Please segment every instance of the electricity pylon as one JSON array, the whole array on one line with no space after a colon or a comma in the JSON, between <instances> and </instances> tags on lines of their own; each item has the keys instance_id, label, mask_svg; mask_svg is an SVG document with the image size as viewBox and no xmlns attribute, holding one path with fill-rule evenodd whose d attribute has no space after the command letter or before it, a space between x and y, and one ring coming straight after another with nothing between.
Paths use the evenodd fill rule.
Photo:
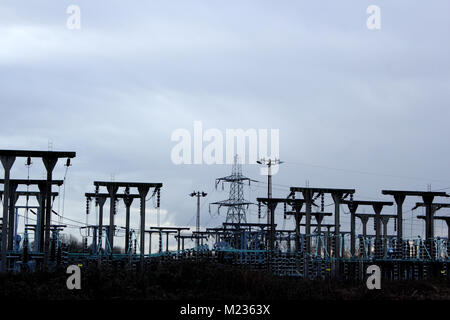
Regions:
<instances>
[{"instance_id":1,"label":"electricity pylon","mask_svg":"<svg viewBox=\"0 0 450 320\"><path fill-rule=\"evenodd\" d=\"M214 205L218 205L218 210L219 212L221 207L227 207L227 211L226 220L227 223L247 223L247 219L246 214L248 207L252 203L244 199L244 182L248 182L249 186L251 182L258 182L242 175L242 166L239 162L238 154L234 158L234 163L232 169L232 174L228 176L216 179L216 188L219 183L229 182L230 184L229 199L212 203L210 203Z\"/></svg>"}]
</instances>

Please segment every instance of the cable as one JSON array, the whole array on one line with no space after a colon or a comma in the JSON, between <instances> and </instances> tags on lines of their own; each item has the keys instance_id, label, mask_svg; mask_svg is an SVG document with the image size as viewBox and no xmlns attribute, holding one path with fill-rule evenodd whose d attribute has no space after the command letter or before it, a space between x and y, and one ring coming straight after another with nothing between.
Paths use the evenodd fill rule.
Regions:
<instances>
[{"instance_id":1,"label":"cable","mask_svg":"<svg viewBox=\"0 0 450 320\"><path fill-rule=\"evenodd\" d=\"M450 181L446 180L436 179L431 179L420 177L413 177L405 176L380 173L363 171L347 169L339 168L335 168L326 166L294 162L286 162L284 163L303 166L307 166L314 167L331 170L347 172L361 174L368 175L381 176L397 178L412 180L434 181L439 182L450 182Z\"/></svg>"}]
</instances>

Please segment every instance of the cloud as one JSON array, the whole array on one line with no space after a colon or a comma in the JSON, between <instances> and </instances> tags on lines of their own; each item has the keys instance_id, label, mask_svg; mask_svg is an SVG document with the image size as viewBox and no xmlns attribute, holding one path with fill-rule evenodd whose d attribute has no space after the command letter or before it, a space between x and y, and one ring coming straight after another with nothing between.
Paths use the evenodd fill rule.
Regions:
<instances>
[{"instance_id":1,"label":"cloud","mask_svg":"<svg viewBox=\"0 0 450 320\"><path fill-rule=\"evenodd\" d=\"M367 3L344 1L315 4L286 1L281 4L266 0L242 2L198 1L154 1L150 3L111 1L76 1L81 8L82 28L78 32L66 29L66 9L72 2L43 1L32 3L21 1L4 1L0 7L0 115L3 120L0 138L2 148L47 149L50 138L54 149L76 150L78 155L68 173L65 197L65 211L68 217L84 222L84 192L93 191L92 181L104 179L147 181L164 183L162 201L165 214L161 216L163 224L194 225L195 203L188 195L192 190L203 189L211 194L203 202L202 221L209 226L221 224L225 217L207 213L207 203L225 198L228 194L214 191L214 178L231 173L230 166L175 166L170 162L171 132L179 128L192 129L193 120L201 120L205 128L280 129L281 156L286 162L273 181L284 186L303 185L307 179L311 185L357 187L359 198L381 198L380 189L390 186L412 189L425 189L428 182L435 188L449 187L445 174L450 154L445 147L448 128L450 80L449 43L441 40L447 38L449 3L437 0L433 6L409 1L381 2L382 28L376 32L367 30L365 24ZM244 170L248 176L264 181L255 165L245 165ZM15 176L27 176L26 168L17 160L14 169ZM31 171L31 177L42 177L42 165L36 162ZM65 170L60 162L55 171L55 177L64 177ZM251 196L265 194L265 185L258 185ZM285 196L287 188L273 189L281 196ZM363 175L355 171L381 173L386 175ZM414 234L422 230L421 225L414 225ZM390 174L413 179L386 177ZM342 171L322 167L350 169Z\"/></svg>"}]
</instances>

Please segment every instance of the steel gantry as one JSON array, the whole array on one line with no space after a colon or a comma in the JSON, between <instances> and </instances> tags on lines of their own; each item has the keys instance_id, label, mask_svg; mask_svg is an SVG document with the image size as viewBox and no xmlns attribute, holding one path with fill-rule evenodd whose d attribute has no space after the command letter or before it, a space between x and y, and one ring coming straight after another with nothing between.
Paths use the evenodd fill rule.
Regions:
<instances>
[{"instance_id":1,"label":"steel gantry","mask_svg":"<svg viewBox=\"0 0 450 320\"><path fill-rule=\"evenodd\" d=\"M70 165L70 159L76 156L76 152L46 151L14 150L0 150L0 160L2 163L4 170L4 178L2 182L4 185L3 217L2 232L2 250L1 257L2 258L1 269L2 273L7 271L7 244L9 232L8 227L8 214L10 185L10 171L17 157L34 158L41 158L46 169L47 175L45 190L46 197L45 202L45 219L47 227L45 230L44 265L45 269L48 257L48 248L50 239L50 229L48 226L50 225L51 209L51 196L52 176L53 170L59 158L67 158L67 165Z\"/></svg>"},{"instance_id":2,"label":"steel gantry","mask_svg":"<svg viewBox=\"0 0 450 320\"><path fill-rule=\"evenodd\" d=\"M190 228L186 227L151 227L149 231L146 232L151 232L154 231L154 232L159 234L159 251L161 254L162 250L162 233L166 233L166 250L168 253L169 249L169 234L175 233L176 234L175 238L177 239L177 251L179 254L180 250L181 231L186 230L190 230ZM151 233L150 233L150 237L151 237Z\"/></svg>"},{"instance_id":3,"label":"steel gantry","mask_svg":"<svg viewBox=\"0 0 450 320\"><path fill-rule=\"evenodd\" d=\"M39 206L35 208L37 211L37 234L40 236L35 239L35 245L37 246L37 250L41 251L43 250L44 228L45 222L41 213L44 211L42 198L45 193L44 192L28 191L16 191L17 187L22 184L44 186L46 182L45 180L32 180L10 179L9 209L8 220L8 237L8 249L9 251L13 250L13 240L17 232L17 210L21 208L27 209L28 208L33 208L33 206L17 206L16 204L20 197L34 197L37 199ZM52 192L51 194L52 202L58 196L58 192ZM58 186L62 185L63 181L59 180L51 182ZM0 199L3 199L4 191L0 191ZM3 180L0 179L1 184Z\"/></svg>"},{"instance_id":4,"label":"steel gantry","mask_svg":"<svg viewBox=\"0 0 450 320\"><path fill-rule=\"evenodd\" d=\"M422 197L423 202L426 209L425 222L425 240L429 251L432 251L432 244L434 236L434 224L433 217L434 213L432 205L435 197L450 197L445 192L423 191L415 191L393 190L382 190L382 194L386 195L390 195L394 197L397 207L397 211L398 227L397 232L398 244L401 248L400 252L403 252L403 235L402 231L403 227L402 218L403 220L403 214L402 207L406 196L411 196Z\"/></svg>"},{"instance_id":5,"label":"steel gantry","mask_svg":"<svg viewBox=\"0 0 450 320\"><path fill-rule=\"evenodd\" d=\"M376 234L375 243L376 248L375 250L379 249L379 246L381 242L381 212L384 206L392 206L394 202L380 201L375 201L353 200L348 201L342 201L342 204L347 204L349 210L351 214L351 237L350 252L353 257L355 254L355 249L356 237L355 233L356 217L356 211L359 206L371 206L375 212L374 216L375 222L375 230Z\"/></svg>"},{"instance_id":6,"label":"steel gantry","mask_svg":"<svg viewBox=\"0 0 450 320\"><path fill-rule=\"evenodd\" d=\"M96 193L98 193L99 187L106 187L109 195L110 203L110 222L108 239L112 250L114 241L114 231L115 227L114 225L115 203L117 196L118 189L122 187L129 191L129 188L136 188L139 194L140 202L140 249L141 265L144 261L145 245L145 217L146 197L150 189L153 188L154 190L154 194L157 194L157 207L159 207L160 191L163 185L162 183L152 183L130 182L118 182L94 181L94 185L96 188Z\"/></svg>"},{"instance_id":7,"label":"steel gantry","mask_svg":"<svg viewBox=\"0 0 450 320\"><path fill-rule=\"evenodd\" d=\"M382 190L382 194L386 195L390 195L394 196L395 201L397 205L397 213L399 225L398 226L398 238L401 239L402 237L402 206L406 196L417 196L422 197L424 205L426 209L426 239L434 238L434 227L432 218L434 213L432 207L433 201L435 197L450 197L444 192L422 191L411 191L389 190Z\"/></svg>"},{"instance_id":8,"label":"steel gantry","mask_svg":"<svg viewBox=\"0 0 450 320\"><path fill-rule=\"evenodd\" d=\"M129 253L128 252L130 241L130 211L132 203L134 199L141 198L141 195L137 194L130 194L126 189L124 194L115 194L115 199L123 199L124 204L126 209L125 244L125 253ZM87 209L92 198L96 199L96 202L99 206L99 219L98 224L99 228L97 228L100 233L103 226L103 207L106 199L110 197L110 193L84 193L87 201ZM99 241L102 235L99 233ZM89 214L89 210L87 210L86 214ZM111 239L109 239L109 240L111 244Z\"/></svg>"},{"instance_id":9,"label":"steel gantry","mask_svg":"<svg viewBox=\"0 0 450 320\"><path fill-rule=\"evenodd\" d=\"M316 198L325 194L330 194L333 199L335 206L334 214L335 220L335 228L334 226L335 240L334 254L338 259L340 256L340 241L336 241L340 238L340 205L342 201L350 195L352 195L355 193L355 189L327 188L296 187L291 187L290 190L291 192L290 197L295 197L295 193L301 193L303 197L304 201L306 205L305 211L306 225L305 229L306 234L310 234L311 230L311 216L312 206ZM311 249L310 248L310 239L308 239L307 244L307 250Z\"/></svg>"}]
</instances>

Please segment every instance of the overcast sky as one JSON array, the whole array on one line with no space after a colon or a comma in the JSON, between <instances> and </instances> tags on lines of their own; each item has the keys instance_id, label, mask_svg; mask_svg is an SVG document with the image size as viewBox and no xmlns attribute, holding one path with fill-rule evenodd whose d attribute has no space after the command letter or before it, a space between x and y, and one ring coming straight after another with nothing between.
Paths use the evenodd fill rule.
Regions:
<instances>
[{"instance_id":1,"label":"overcast sky","mask_svg":"<svg viewBox=\"0 0 450 320\"><path fill-rule=\"evenodd\" d=\"M172 132L181 127L193 132L193 120L202 121L204 129L280 129L280 156L285 162L274 177L274 196L286 197L290 186L304 186L307 180L313 187L347 187L356 189L355 199L393 199L381 195L381 189L426 190L429 183L434 190L450 187L449 167L450 65L450 1L276 1L272 0L222 1L213 0L153 1L0 1L0 146L4 149L48 149L50 140L53 150L77 151L77 155L68 171L64 202L64 215L85 223L84 193L93 191L93 180L163 182L161 225L195 225L195 201L187 195L195 189L210 193L202 202L202 227L218 226L226 216L208 208L208 203L227 198L227 189L214 191L214 179L232 172L228 165L175 165L171 162ZM245 175L260 181L245 192L250 201L266 193L266 177L259 175L258 165L243 166ZM378 5L381 9L381 30L369 30L366 25L368 5ZM423 234L424 222L411 220L412 212L405 213L404 234L408 237ZM69 5L78 5L81 11L81 30L69 30L66 25ZM17 159L12 177L27 177L24 159ZM43 165L36 159L30 171L31 178L43 178ZM63 179L65 170L62 160L55 170L55 178ZM156 224L156 213L149 209L147 228ZM407 212L420 198L409 198L404 206ZM435 232L446 235L446 227L437 221ZM132 226L138 227L138 206L136 202ZM258 222L254 206L248 216L249 221ZM124 223L122 203L116 222ZM343 215L344 229L348 228L349 215ZM62 211L62 197L54 203ZM283 224L281 211L277 223ZM75 227L69 231L80 236ZM394 212L394 206L382 212Z\"/></svg>"}]
</instances>

